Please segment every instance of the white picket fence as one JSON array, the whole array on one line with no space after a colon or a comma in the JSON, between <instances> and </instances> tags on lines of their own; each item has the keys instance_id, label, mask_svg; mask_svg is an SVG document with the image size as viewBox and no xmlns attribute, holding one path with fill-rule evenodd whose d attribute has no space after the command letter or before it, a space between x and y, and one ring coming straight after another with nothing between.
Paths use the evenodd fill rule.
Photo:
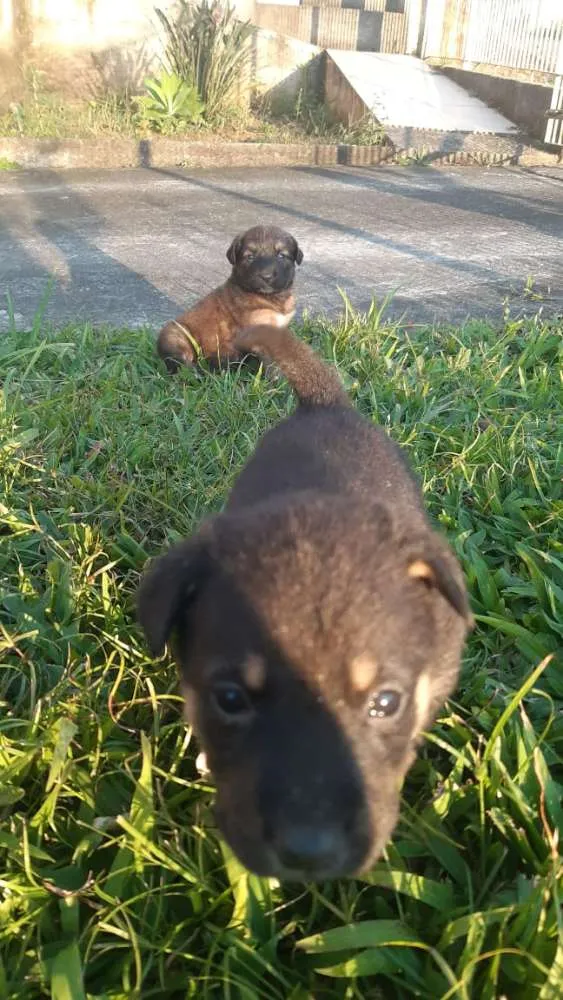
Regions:
<instances>
[{"instance_id":1,"label":"white picket fence","mask_svg":"<svg viewBox=\"0 0 563 1000\"><path fill-rule=\"evenodd\" d=\"M542 75L541 82L553 82L552 115L546 118L545 140L550 143L563 146L563 0L427 0L421 53L423 57L456 65L466 69L489 67L502 69L503 75L522 78L522 74Z\"/></svg>"},{"instance_id":2,"label":"white picket fence","mask_svg":"<svg viewBox=\"0 0 563 1000\"><path fill-rule=\"evenodd\" d=\"M426 19L423 56L430 58L459 61L467 65L484 64L518 70L555 73L560 49L563 45L563 0L427 0Z\"/></svg>"},{"instance_id":3,"label":"white picket fence","mask_svg":"<svg viewBox=\"0 0 563 1000\"><path fill-rule=\"evenodd\" d=\"M468 27L465 58L472 61L536 71L555 72L559 47L563 39L563 0L558 4L560 17L556 17L555 6L550 2L549 7L544 0L497 0L472 0L470 21Z\"/></svg>"}]
</instances>

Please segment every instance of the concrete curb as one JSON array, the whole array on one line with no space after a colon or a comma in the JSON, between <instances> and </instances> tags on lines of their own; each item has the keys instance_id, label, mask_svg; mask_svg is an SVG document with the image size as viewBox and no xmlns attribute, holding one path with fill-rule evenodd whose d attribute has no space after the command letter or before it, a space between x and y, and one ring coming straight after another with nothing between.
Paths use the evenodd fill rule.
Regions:
<instances>
[{"instance_id":1,"label":"concrete curb","mask_svg":"<svg viewBox=\"0 0 563 1000\"><path fill-rule=\"evenodd\" d=\"M400 140L404 137L390 134L391 143L375 146L364 146L329 144L289 144L234 142L195 142L160 137L140 140L125 138L79 139L43 139L0 137L0 158L25 169L60 170L79 168L184 167L201 169L238 167L345 166L354 167L412 163L435 166L454 165L471 166L504 165L528 167L543 166L559 166L563 164L563 152L550 152L522 143L511 142L509 146L493 142L467 141L470 137L457 136L457 143L444 142L442 133L425 133L418 138L415 133L410 135L408 146Z\"/></svg>"}]
</instances>

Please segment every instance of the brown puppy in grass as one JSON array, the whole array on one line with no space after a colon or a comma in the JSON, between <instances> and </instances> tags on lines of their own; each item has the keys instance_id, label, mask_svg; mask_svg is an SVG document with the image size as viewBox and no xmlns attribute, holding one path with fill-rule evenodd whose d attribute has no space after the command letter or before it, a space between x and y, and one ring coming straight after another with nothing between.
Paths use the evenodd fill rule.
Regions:
<instances>
[{"instance_id":1,"label":"brown puppy in grass","mask_svg":"<svg viewBox=\"0 0 563 1000\"><path fill-rule=\"evenodd\" d=\"M172 637L189 719L193 723L217 787L217 819L223 835L241 861L255 873L289 879L323 879L361 872L379 858L398 817L401 785L421 735L456 684L464 641L471 618L461 570L446 541L430 527L419 489L400 450L380 427L373 425L352 409L337 374L288 331L262 327L241 332L236 349L272 360L287 378L299 400L298 410L265 434L236 482L223 513L209 519L193 537L173 548L151 566L140 588L139 613L152 653L158 656Z\"/></svg>"},{"instance_id":2,"label":"brown puppy in grass","mask_svg":"<svg viewBox=\"0 0 563 1000\"><path fill-rule=\"evenodd\" d=\"M215 364L241 359L235 344L235 336L241 328L254 324L267 324L275 327L288 325L295 313L295 302L292 290L296 265L302 264L303 254L293 236L276 227L256 226L234 239L227 252L227 258L233 267L228 280L180 316L166 324L160 332L157 344L158 353L172 374L181 366L194 364L199 358Z\"/></svg>"}]
</instances>

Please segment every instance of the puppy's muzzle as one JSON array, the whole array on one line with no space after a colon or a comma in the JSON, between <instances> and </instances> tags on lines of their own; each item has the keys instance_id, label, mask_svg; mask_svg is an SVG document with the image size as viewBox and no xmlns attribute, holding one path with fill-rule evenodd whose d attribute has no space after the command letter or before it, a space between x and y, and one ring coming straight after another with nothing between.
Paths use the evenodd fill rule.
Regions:
<instances>
[{"instance_id":1,"label":"puppy's muzzle","mask_svg":"<svg viewBox=\"0 0 563 1000\"><path fill-rule=\"evenodd\" d=\"M281 277L278 273L278 270L274 264L270 266L260 267L253 276L256 285L265 289L266 290L274 290L277 286Z\"/></svg>"},{"instance_id":2,"label":"puppy's muzzle","mask_svg":"<svg viewBox=\"0 0 563 1000\"><path fill-rule=\"evenodd\" d=\"M349 854L344 830L335 825L330 826L324 825L320 826L304 824L289 824L279 832L273 847L280 869L287 871L300 873L306 877L314 878L324 872L338 871L345 867L345 860Z\"/></svg>"}]
</instances>

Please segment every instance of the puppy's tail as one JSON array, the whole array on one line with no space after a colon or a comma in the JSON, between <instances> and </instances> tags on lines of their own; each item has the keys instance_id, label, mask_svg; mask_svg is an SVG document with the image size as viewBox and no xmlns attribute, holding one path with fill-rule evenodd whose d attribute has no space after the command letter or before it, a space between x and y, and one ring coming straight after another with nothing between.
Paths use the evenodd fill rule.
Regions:
<instances>
[{"instance_id":1,"label":"puppy's tail","mask_svg":"<svg viewBox=\"0 0 563 1000\"><path fill-rule=\"evenodd\" d=\"M271 360L278 367L289 383L297 396L300 404L308 407L349 406L350 402L335 369L331 367L318 357L311 347L299 339L286 328L262 325L247 327L240 330L236 337L236 347L242 354L247 353Z\"/></svg>"}]
</instances>

